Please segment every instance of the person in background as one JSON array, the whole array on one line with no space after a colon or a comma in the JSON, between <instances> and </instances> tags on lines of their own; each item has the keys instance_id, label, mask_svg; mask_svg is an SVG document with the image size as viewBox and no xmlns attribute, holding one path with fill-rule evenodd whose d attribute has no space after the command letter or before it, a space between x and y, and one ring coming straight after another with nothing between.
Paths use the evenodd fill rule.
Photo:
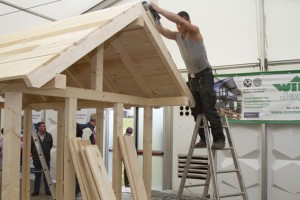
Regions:
<instances>
[{"instance_id":1,"label":"person in background","mask_svg":"<svg viewBox=\"0 0 300 200\"><path fill-rule=\"evenodd\" d=\"M53 146L53 139L51 134L46 131L46 126L44 122L39 122L37 125L37 133L40 143L45 159L47 166L50 172L51 149ZM34 188L33 193L30 195L35 196L39 195L40 186L41 182L42 174L43 169L41 164L37 150L34 143L33 139L32 138L31 149L33 163L35 171ZM46 195L51 195L51 193L44 174L44 179L45 191Z\"/></svg>"},{"instance_id":2,"label":"person in background","mask_svg":"<svg viewBox=\"0 0 300 200\"><path fill-rule=\"evenodd\" d=\"M157 13L160 14L170 21L176 24L177 28L177 31L172 31L162 26L161 22L157 22L157 28L161 35L176 42L186 66L188 74L188 85L194 98L196 103L195 107L191 109L195 122L199 114L204 114L210 123L213 137L213 143L211 147L215 149L221 149L225 147L225 136L220 118L215 107L216 103L216 94L213 87L214 85L214 78L212 72L211 66L208 60L203 38L201 33L199 27L191 23L190 17L188 13L184 11L182 11L177 14L171 12L161 8L157 5L153 3L150 4ZM199 129L200 141L196 145L196 147L201 148L206 147L206 140L203 128Z\"/></svg>"},{"instance_id":3,"label":"person in background","mask_svg":"<svg viewBox=\"0 0 300 200\"><path fill-rule=\"evenodd\" d=\"M129 184L129 182L127 174L125 167L124 165L124 183L125 187L130 187ZM126 130L125 134L123 135L128 136L132 136L133 130L131 127L128 127Z\"/></svg>"},{"instance_id":4,"label":"person in background","mask_svg":"<svg viewBox=\"0 0 300 200\"><path fill-rule=\"evenodd\" d=\"M95 130L96 122L96 114L91 114L90 117L90 121L86 124L82 126L82 138L85 139L90 139L91 143L92 144L96 144Z\"/></svg>"}]
</instances>

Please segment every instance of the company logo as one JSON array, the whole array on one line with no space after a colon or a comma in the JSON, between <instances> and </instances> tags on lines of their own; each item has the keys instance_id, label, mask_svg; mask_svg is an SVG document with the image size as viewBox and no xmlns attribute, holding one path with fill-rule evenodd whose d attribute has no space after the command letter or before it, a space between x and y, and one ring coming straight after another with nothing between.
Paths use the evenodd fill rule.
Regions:
<instances>
[{"instance_id":1,"label":"company logo","mask_svg":"<svg viewBox=\"0 0 300 200\"><path fill-rule=\"evenodd\" d=\"M260 87L262 84L262 79L258 78L255 78L253 81L253 86L258 87Z\"/></svg>"},{"instance_id":2,"label":"company logo","mask_svg":"<svg viewBox=\"0 0 300 200\"><path fill-rule=\"evenodd\" d=\"M262 84L262 79L258 78L256 78L252 80L250 79L246 79L243 81L243 85L246 87L252 87L252 86L256 87L260 87Z\"/></svg>"},{"instance_id":3,"label":"company logo","mask_svg":"<svg viewBox=\"0 0 300 200\"><path fill-rule=\"evenodd\" d=\"M290 82L291 83L283 84L273 84L274 87L279 91L288 92L290 91L295 92L299 92L300 90L300 77L298 76L294 77Z\"/></svg>"},{"instance_id":4,"label":"company logo","mask_svg":"<svg viewBox=\"0 0 300 200\"><path fill-rule=\"evenodd\" d=\"M252 85L252 80L250 79L246 79L243 81L243 85L246 87L251 87Z\"/></svg>"}]
</instances>

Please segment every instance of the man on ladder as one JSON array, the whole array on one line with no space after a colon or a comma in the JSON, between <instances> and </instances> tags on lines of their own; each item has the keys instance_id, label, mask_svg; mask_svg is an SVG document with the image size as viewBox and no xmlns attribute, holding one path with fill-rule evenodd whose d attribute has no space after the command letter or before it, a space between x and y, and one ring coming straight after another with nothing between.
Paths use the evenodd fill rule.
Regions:
<instances>
[{"instance_id":1,"label":"man on ladder","mask_svg":"<svg viewBox=\"0 0 300 200\"><path fill-rule=\"evenodd\" d=\"M208 152L207 158L209 162L209 166L206 179L204 186L204 198L207 197L209 183L211 176L213 181L215 199L217 199L241 195L244 200L247 200L247 196L240 169L234 147L229 131L227 119L226 122L226 131L229 147L225 150L230 150L235 167L235 169L226 171L216 171L214 165L214 158L215 150L224 149L225 145L225 137L220 117L215 107L216 103L216 95L213 88L214 84L214 79L211 67L208 60L202 36L198 27L192 24L188 12L182 11L177 14L173 13L161 8L152 2L150 5L157 13L162 15L171 21L175 23L177 27L177 31L172 31L162 26L158 19L156 22L158 31L165 37L176 41L187 69L188 73L188 85L192 93L196 103L195 107L191 108L196 124L189 151L186 161L185 167L177 197L177 199L181 199L183 188L190 169L190 165L192 158L194 148L207 148ZM236 173L239 181L241 192L234 194L220 195L218 190L216 174L219 173ZM213 141L211 146L209 146L210 142L209 135L210 129L213 137ZM197 132L200 136L200 140L196 145ZM208 125L207 120L210 122L210 128Z\"/></svg>"},{"instance_id":2,"label":"man on ladder","mask_svg":"<svg viewBox=\"0 0 300 200\"><path fill-rule=\"evenodd\" d=\"M34 190L33 191L32 196L36 196L39 195L42 173L44 170L44 181L45 191L46 195L51 195L51 191L50 190L47 182L45 173L49 174L51 156L50 155L51 148L53 147L53 141L52 136L50 133L46 132L46 126L44 122L39 122L37 125L37 130L36 135L33 135L33 140L31 146L31 151L32 155L33 163L35 170ZM45 162L48 168L49 169L44 169L41 159L44 159ZM41 148L43 155L43 157L39 151L39 148ZM38 139L40 141L34 141ZM38 147L36 146L39 145Z\"/></svg>"},{"instance_id":3,"label":"man on ladder","mask_svg":"<svg viewBox=\"0 0 300 200\"><path fill-rule=\"evenodd\" d=\"M150 4L157 13L162 15L172 22L176 23L178 31L172 31L164 27L158 21L157 27L158 31L165 37L176 41L187 69L189 82L188 85L194 97L196 104L194 108L191 108L194 119L196 121L198 115L203 113L210 123L213 137L212 149L221 149L225 147L225 136L223 132L222 123L215 107L216 101L216 95L213 88L214 84L214 80L211 67L208 60L202 36L198 27L192 24L188 12L182 11L177 14L170 12L159 7L155 4ZM200 140L195 147L202 148L206 147L206 141L203 129L199 129Z\"/></svg>"}]
</instances>

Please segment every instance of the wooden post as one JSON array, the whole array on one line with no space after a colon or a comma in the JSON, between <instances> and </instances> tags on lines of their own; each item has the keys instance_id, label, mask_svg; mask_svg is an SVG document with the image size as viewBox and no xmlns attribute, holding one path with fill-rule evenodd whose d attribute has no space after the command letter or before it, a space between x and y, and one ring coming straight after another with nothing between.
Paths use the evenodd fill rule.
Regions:
<instances>
[{"instance_id":1,"label":"wooden post","mask_svg":"<svg viewBox=\"0 0 300 200\"><path fill-rule=\"evenodd\" d=\"M148 199L151 199L152 197L151 193L152 179L152 122L153 114L152 107L145 107L144 110L144 131L143 140L143 176Z\"/></svg>"},{"instance_id":2,"label":"wooden post","mask_svg":"<svg viewBox=\"0 0 300 200\"><path fill-rule=\"evenodd\" d=\"M21 198L23 200L30 200L30 168L31 148L31 133L33 125L32 118L32 110L24 110L24 119L23 123L24 123L23 135L23 139L22 158L22 179Z\"/></svg>"},{"instance_id":3,"label":"wooden post","mask_svg":"<svg viewBox=\"0 0 300 200\"><path fill-rule=\"evenodd\" d=\"M73 98L66 98L65 101L65 130L64 151L64 200L76 199L75 198L75 171L69 147L69 138L76 137L76 125L77 103L77 99Z\"/></svg>"},{"instance_id":4,"label":"wooden post","mask_svg":"<svg viewBox=\"0 0 300 200\"><path fill-rule=\"evenodd\" d=\"M103 44L96 48L96 53L91 59L91 89L94 89L98 91L102 91L103 87L103 64L104 50L104 46Z\"/></svg>"},{"instance_id":5,"label":"wooden post","mask_svg":"<svg viewBox=\"0 0 300 200\"><path fill-rule=\"evenodd\" d=\"M5 92L4 114L5 118L4 118L3 151L2 179L2 200L13 200L20 199L20 138L21 126L22 104L22 93L18 92Z\"/></svg>"},{"instance_id":6,"label":"wooden post","mask_svg":"<svg viewBox=\"0 0 300 200\"><path fill-rule=\"evenodd\" d=\"M103 150L104 148L104 140L104 109L102 108L97 108L96 111L96 144L98 147L103 158L104 158Z\"/></svg>"},{"instance_id":7,"label":"wooden post","mask_svg":"<svg viewBox=\"0 0 300 200\"><path fill-rule=\"evenodd\" d=\"M65 136L64 132L65 128L64 124L65 120L65 115L64 110L60 110L62 109L58 110L57 127L57 140L56 159L56 200L63 200L63 195L64 181L63 177L64 171L64 136Z\"/></svg>"},{"instance_id":8,"label":"wooden post","mask_svg":"<svg viewBox=\"0 0 300 200\"><path fill-rule=\"evenodd\" d=\"M118 136L122 136L123 128L123 104L117 102L114 106L114 127L113 146L113 160L112 181L113 187L117 200L121 200L122 177L122 157L120 148L118 140Z\"/></svg>"}]
</instances>

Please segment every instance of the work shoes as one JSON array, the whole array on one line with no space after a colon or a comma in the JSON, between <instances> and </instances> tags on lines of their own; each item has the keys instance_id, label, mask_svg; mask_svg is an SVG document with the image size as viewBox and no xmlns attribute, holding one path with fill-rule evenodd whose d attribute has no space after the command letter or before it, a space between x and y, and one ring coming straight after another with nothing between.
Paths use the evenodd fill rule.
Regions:
<instances>
[{"instance_id":1,"label":"work shoes","mask_svg":"<svg viewBox=\"0 0 300 200\"><path fill-rule=\"evenodd\" d=\"M199 142L195 144L195 148L206 148L207 147L206 142L207 141L201 140Z\"/></svg>"},{"instance_id":2,"label":"work shoes","mask_svg":"<svg viewBox=\"0 0 300 200\"><path fill-rule=\"evenodd\" d=\"M35 196L39 195L39 192L33 192L31 195L31 196Z\"/></svg>"},{"instance_id":3,"label":"work shoes","mask_svg":"<svg viewBox=\"0 0 300 200\"><path fill-rule=\"evenodd\" d=\"M225 146L225 141L221 140L213 142L212 146L210 147L213 149L223 149Z\"/></svg>"}]
</instances>

